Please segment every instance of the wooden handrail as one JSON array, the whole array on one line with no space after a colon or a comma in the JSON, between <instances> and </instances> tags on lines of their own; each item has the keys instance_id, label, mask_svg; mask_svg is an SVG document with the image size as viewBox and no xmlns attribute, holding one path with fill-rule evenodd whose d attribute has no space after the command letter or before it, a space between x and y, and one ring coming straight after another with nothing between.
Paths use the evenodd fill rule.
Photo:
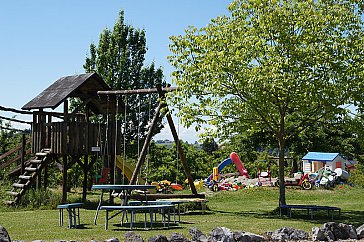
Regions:
<instances>
[{"instance_id":1,"label":"wooden handrail","mask_svg":"<svg viewBox=\"0 0 364 242\"><path fill-rule=\"evenodd\" d=\"M11 155L16 152L22 149L22 144L19 145L10 150L4 154L0 156L0 161ZM30 143L32 141L28 140L26 141L26 145Z\"/></svg>"},{"instance_id":2,"label":"wooden handrail","mask_svg":"<svg viewBox=\"0 0 364 242\"><path fill-rule=\"evenodd\" d=\"M21 155L19 155L10 160L0 165L0 169L2 169L17 161L21 159ZM28 155L32 153L31 150L32 149L28 149L27 151L26 149L25 155Z\"/></svg>"}]
</instances>

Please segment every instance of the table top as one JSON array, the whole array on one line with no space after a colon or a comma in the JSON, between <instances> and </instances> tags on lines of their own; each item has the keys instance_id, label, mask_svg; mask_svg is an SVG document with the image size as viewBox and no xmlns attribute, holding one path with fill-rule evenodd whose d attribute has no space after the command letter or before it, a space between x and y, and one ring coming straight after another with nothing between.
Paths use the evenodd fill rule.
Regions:
<instances>
[{"instance_id":1,"label":"table top","mask_svg":"<svg viewBox=\"0 0 364 242\"><path fill-rule=\"evenodd\" d=\"M156 186L154 185L120 185L114 184L116 185L109 184L111 185L94 185L93 184L92 189L112 190L143 190L152 189L156 189Z\"/></svg>"}]
</instances>

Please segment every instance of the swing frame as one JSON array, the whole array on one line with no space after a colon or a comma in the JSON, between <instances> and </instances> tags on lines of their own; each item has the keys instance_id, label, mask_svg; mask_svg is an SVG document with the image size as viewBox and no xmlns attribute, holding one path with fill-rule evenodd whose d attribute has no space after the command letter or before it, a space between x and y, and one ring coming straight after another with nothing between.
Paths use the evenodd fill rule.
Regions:
<instances>
[{"instance_id":1,"label":"swing frame","mask_svg":"<svg viewBox=\"0 0 364 242\"><path fill-rule=\"evenodd\" d=\"M182 162L183 168L187 178L193 197L204 197L204 194L198 194L188 165L187 160L179 140L178 134L171 115L166 102L166 98L165 94L171 91L175 91L179 88L175 87L165 87L157 86L156 88L144 89L123 90L103 91L98 91L97 94L100 95L124 95L141 94L145 94L158 93L160 100L159 104L155 112L152 122L150 126L145 140L135 168L132 176L130 180L129 184L132 185L136 184L137 177L144 162L149 148L149 143L151 142L153 131L156 127L158 119L161 114L162 109L166 111L165 113L174 141L176 145L179 156ZM175 194L158 194L159 196L164 195L173 195ZM189 195L187 194L178 194L179 196L184 195ZM155 195L154 193L149 195ZM177 196L170 196L175 197Z\"/></svg>"}]
</instances>

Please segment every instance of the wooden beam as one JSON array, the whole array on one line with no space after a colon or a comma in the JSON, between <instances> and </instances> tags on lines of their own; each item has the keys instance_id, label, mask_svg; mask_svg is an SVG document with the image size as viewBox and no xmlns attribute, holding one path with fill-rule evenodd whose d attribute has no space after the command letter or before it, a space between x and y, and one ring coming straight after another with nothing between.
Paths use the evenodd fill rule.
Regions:
<instances>
[{"instance_id":1,"label":"wooden beam","mask_svg":"<svg viewBox=\"0 0 364 242\"><path fill-rule=\"evenodd\" d=\"M157 87L159 95L161 99L161 103L163 104L163 108L165 109L167 121L168 121L171 132L177 147L178 152L180 156L185 173L192 192L193 194L197 194L197 190L196 190L192 176L190 172L189 166L188 166L186 157L184 153L181 145L179 139L174 123L165 101L165 92L162 88L158 87Z\"/></svg>"},{"instance_id":2,"label":"wooden beam","mask_svg":"<svg viewBox=\"0 0 364 242\"><path fill-rule=\"evenodd\" d=\"M8 111L17 113L22 114L32 114L32 112L28 111L19 110L12 108L8 108L1 106L0 105L0 110L3 111Z\"/></svg>"},{"instance_id":3,"label":"wooden beam","mask_svg":"<svg viewBox=\"0 0 364 242\"><path fill-rule=\"evenodd\" d=\"M22 144L18 145L17 147L15 147L8 151L4 154L0 156L0 160L2 160L6 158L8 156L16 152L17 151L21 150L22 148ZM28 140L27 139L26 144L29 144L30 142L30 140Z\"/></svg>"},{"instance_id":4,"label":"wooden beam","mask_svg":"<svg viewBox=\"0 0 364 242\"><path fill-rule=\"evenodd\" d=\"M151 88L149 89L142 89L126 90L122 90L104 91L98 91L97 94L100 95L122 95L141 94L145 94L154 93L158 93L158 92L157 88ZM179 88L175 87L165 87L161 89L164 92L175 91Z\"/></svg>"},{"instance_id":5,"label":"wooden beam","mask_svg":"<svg viewBox=\"0 0 364 242\"><path fill-rule=\"evenodd\" d=\"M152 138L153 132L157 124L158 119L161 110L164 105L162 102L160 102L157 108L150 127L148 131L147 136L144 143L140 156L139 156L137 164L135 168L129 184L132 185L136 183L138 175L142 165L143 164L148 151L149 144Z\"/></svg>"},{"instance_id":6,"label":"wooden beam","mask_svg":"<svg viewBox=\"0 0 364 242\"><path fill-rule=\"evenodd\" d=\"M32 122L29 122L16 119L4 117L5 116L0 116L0 119L2 119L15 122L26 124L32 124Z\"/></svg>"},{"instance_id":7,"label":"wooden beam","mask_svg":"<svg viewBox=\"0 0 364 242\"><path fill-rule=\"evenodd\" d=\"M21 159L21 155L17 155L17 156L9 160L4 163L3 162L0 166L0 169L2 169L17 161ZM32 149L28 149L27 151L26 149L25 155L28 155L32 153L31 150ZM15 169L18 169L19 168L20 170L20 166L19 166Z\"/></svg>"}]
</instances>

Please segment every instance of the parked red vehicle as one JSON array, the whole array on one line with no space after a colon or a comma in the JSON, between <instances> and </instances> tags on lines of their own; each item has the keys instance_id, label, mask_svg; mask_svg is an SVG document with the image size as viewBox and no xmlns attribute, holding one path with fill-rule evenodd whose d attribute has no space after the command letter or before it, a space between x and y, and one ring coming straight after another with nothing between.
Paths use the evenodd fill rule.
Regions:
<instances>
[{"instance_id":1,"label":"parked red vehicle","mask_svg":"<svg viewBox=\"0 0 364 242\"><path fill-rule=\"evenodd\" d=\"M291 178L285 178L285 186L299 186L306 190L308 190L312 189L313 185L312 184L310 181L309 176L308 174L302 174L300 178L301 179ZM278 181L274 184L277 186L279 186L279 180L276 180Z\"/></svg>"}]
</instances>

